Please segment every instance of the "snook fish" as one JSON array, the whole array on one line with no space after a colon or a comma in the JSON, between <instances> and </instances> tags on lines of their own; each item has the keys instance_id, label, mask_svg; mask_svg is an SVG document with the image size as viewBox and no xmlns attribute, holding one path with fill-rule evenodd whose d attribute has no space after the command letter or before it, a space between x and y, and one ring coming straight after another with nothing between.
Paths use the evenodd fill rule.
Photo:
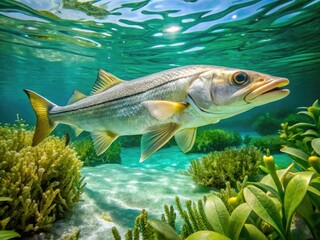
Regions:
<instances>
[{"instance_id":1,"label":"snook fish","mask_svg":"<svg viewBox=\"0 0 320 240\"><path fill-rule=\"evenodd\" d=\"M222 119L228 118L258 106L281 99L289 94L289 89L279 89L289 84L288 79L276 77L258 72L215 66L198 65L176 68L129 81L124 81L100 69L97 78L89 97L75 90L66 106L58 106L45 98L30 90L24 90L27 94L37 117L37 122L32 145L35 146L51 133L54 128L60 123L68 124L74 128L77 136L84 130L90 132L97 155L103 154L118 136L142 134L141 145L141 155L140 162L145 160L160 148L174 136L177 143L183 152L188 152L194 144L197 127L218 122Z\"/></svg>"}]
</instances>

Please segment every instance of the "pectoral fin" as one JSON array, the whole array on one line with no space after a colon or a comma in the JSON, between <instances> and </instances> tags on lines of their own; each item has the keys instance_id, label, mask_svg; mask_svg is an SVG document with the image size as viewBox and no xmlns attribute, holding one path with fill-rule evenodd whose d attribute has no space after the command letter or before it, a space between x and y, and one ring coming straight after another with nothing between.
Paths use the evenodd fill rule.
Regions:
<instances>
[{"instance_id":1,"label":"pectoral fin","mask_svg":"<svg viewBox=\"0 0 320 240\"><path fill-rule=\"evenodd\" d=\"M179 125L175 123L168 123L166 124L159 125L157 126L151 127L146 131L148 132L144 134L141 139L141 155L140 162L142 162L163 146L163 145L169 141L171 137L175 134L179 127Z\"/></svg>"},{"instance_id":2,"label":"pectoral fin","mask_svg":"<svg viewBox=\"0 0 320 240\"><path fill-rule=\"evenodd\" d=\"M92 138L94 143L94 148L97 155L98 156L105 152L112 143L114 141L117 139L118 135L115 134L109 131L105 131L107 132L92 132L91 135Z\"/></svg>"},{"instance_id":3,"label":"pectoral fin","mask_svg":"<svg viewBox=\"0 0 320 240\"><path fill-rule=\"evenodd\" d=\"M184 153L188 152L193 147L195 140L196 136L196 132L197 128L187 128L177 132L175 135L175 139L178 145Z\"/></svg>"},{"instance_id":4,"label":"pectoral fin","mask_svg":"<svg viewBox=\"0 0 320 240\"><path fill-rule=\"evenodd\" d=\"M150 100L148 101L144 101L143 104L148 110L151 115L156 118L160 120L166 119L170 117L174 114L180 113L186 109L189 105L188 103L178 102L169 101L155 100Z\"/></svg>"}]
</instances>

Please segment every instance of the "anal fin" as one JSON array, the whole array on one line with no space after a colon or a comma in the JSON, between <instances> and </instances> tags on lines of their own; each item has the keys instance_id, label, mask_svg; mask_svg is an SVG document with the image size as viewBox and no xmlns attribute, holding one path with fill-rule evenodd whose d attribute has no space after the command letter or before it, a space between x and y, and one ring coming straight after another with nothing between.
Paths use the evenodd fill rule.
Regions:
<instances>
[{"instance_id":1,"label":"anal fin","mask_svg":"<svg viewBox=\"0 0 320 240\"><path fill-rule=\"evenodd\" d=\"M112 143L114 141L117 139L118 135L115 134L109 131L106 131L102 132L92 132L91 135L94 145L94 148L97 155L98 156L105 152Z\"/></svg>"},{"instance_id":2,"label":"anal fin","mask_svg":"<svg viewBox=\"0 0 320 240\"><path fill-rule=\"evenodd\" d=\"M175 134L175 139L177 143L181 150L185 153L189 151L190 151L193 146L195 141L197 128L187 128L179 131Z\"/></svg>"},{"instance_id":3,"label":"anal fin","mask_svg":"<svg viewBox=\"0 0 320 240\"><path fill-rule=\"evenodd\" d=\"M75 131L75 135L78 137L83 131L83 130L75 126L71 126L74 130Z\"/></svg>"},{"instance_id":4,"label":"anal fin","mask_svg":"<svg viewBox=\"0 0 320 240\"><path fill-rule=\"evenodd\" d=\"M175 134L179 127L179 125L175 123L166 123L168 124L164 124L148 128L147 132L143 135L142 134L141 143L141 155L140 162L142 162L152 155L155 152L171 139L171 137Z\"/></svg>"},{"instance_id":5,"label":"anal fin","mask_svg":"<svg viewBox=\"0 0 320 240\"><path fill-rule=\"evenodd\" d=\"M186 109L189 105L188 103L180 102L169 101L157 100L147 100L149 101L144 101L143 104L148 110L151 115L156 118L160 120L166 119L170 117L174 114L180 113Z\"/></svg>"}]
</instances>

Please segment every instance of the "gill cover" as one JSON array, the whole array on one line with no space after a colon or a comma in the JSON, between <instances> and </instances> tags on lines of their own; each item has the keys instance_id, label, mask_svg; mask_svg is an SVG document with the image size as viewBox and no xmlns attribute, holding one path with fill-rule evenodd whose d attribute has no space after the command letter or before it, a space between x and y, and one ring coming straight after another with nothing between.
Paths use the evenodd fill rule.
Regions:
<instances>
[{"instance_id":1,"label":"gill cover","mask_svg":"<svg viewBox=\"0 0 320 240\"><path fill-rule=\"evenodd\" d=\"M212 102L211 92L212 86L212 81L214 73L214 71L209 71L202 74L194 81L193 82L189 88L187 93L192 105L195 104L200 110L204 110L209 109Z\"/></svg>"}]
</instances>

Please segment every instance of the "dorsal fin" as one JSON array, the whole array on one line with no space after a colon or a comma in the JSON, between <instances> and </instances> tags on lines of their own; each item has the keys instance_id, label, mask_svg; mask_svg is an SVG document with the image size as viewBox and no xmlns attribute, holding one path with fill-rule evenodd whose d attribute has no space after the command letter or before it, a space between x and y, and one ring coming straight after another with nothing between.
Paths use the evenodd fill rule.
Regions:
<instances>
[{"instance_id":1,"label":"dorsal fin","mask_svg":"<svg viewBox=\"0 0 320 240\"><path fill-rule=\"evenodd\" d=\"M120 83L124 82L124 81L105 71L101 69L99 69L97 79L91 91L91 95L99 93L104 91L107 89L111 88L111 87Z\"/></svg>"},{"instance_id":2,"label":"dorsal fin","mask_svg":"<svg viewBox=\"0 0 320 240\"><path fill-rule=\"evenodd\" d=\"M76 102L87 97L87 96L80 92L76 90L74 90L73 93L68 101L67 105L68 103L68 105Z\"/></svg>"}]
</instances>

